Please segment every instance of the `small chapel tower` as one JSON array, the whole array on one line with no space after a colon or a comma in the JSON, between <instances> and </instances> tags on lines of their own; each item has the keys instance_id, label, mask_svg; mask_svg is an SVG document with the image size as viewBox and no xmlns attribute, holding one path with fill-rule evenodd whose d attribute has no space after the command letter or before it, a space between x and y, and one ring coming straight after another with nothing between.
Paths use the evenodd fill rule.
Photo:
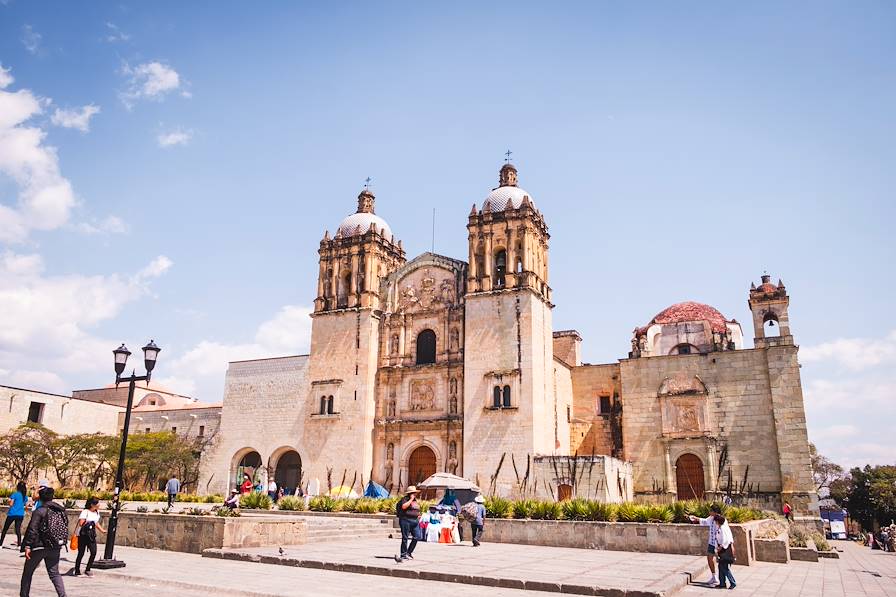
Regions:
<instances>
[{"instance_id":1,"label":"small chapel tower","mask_svg":"<svg viewBox=\"0 0 896 597\"><path fill-rule=\"evenodd\" d=\"M530 455L568 454L570 444L567 404L558 404L553 381L553 349L551 289L548 284L548 230L543 217L527 192L518 186L516 167L508 162L500 168L499 183L486 198L480 210L475 204L468 218L469 264L465 307L464 388L464 475L487 485L498 469L494 490L504 494L512 493L515 482L511 461L525 462Z\"/></svg>"},{"instance_id":2,"label":"small chapel tower","mask_svg":"<svg viewBox=\"0 0 896 597\"><path fill-rule=\"evenodd\" d=\"M332 239L326 232L319 246L320 261L317 294L314 303L308 376L310 389L306 398L309 417L304 423L306 450L315 456L308 472L308 478L325 479L327 467L347 471L348 476L369 474L373 463L373 447L370 440L373 431L375 411L375 390L380 328L380 281L405 262L405 254L400 242L396 241L387 223L374 213L375 195L366 187L358 196L358 211L343 219Z\"/></svg>"},{"instance_id":3,"label":"small chapel tower","mask_svg":"<svg viewBox=\"0 0 896 597\"><path fill-rule=\"evenodd\" d=\"M754 331L754 346L759 349L767 346L790 345L794 344L790 329L788 313L789 300L784 283L780 279L777 285L773 284L768 274L762 274L760 285L751 284L748 302L753 317Z\"/></svg>"}]
</instances>

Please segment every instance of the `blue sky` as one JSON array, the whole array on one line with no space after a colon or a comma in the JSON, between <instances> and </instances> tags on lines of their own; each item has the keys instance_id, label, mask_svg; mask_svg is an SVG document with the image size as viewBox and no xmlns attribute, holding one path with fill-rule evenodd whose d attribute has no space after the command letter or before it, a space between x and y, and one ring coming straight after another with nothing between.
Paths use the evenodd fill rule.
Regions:
<instances>
[{"instance_id":1,"label":"blue sky","mask_svg":"<svg viewBox=\"0 0 896 597\"><path fill-rule=\"evenodd\" d=\"M0 382L62 392L111 382L111 349L124 340L134 351L151 336L163 347L156 377L171 389L218 402L227 360L304 352L307 348L309 307L315 295L318 239L352 211L365 177L372 176L378 209L412 257L429 249L431 210L436 209L435 251L466 260L466 215L494 187L505 149L511 148L521 180L550 224L555 329L576 328L583 334L585 361L606 363L626 355L632 330L671 303L687 299L709 303L749 327L747 291L765 269L789 287L792 329L800 346L811 440L843 464L896 461L890 428L895 414L896 323L892 317L894 184L896 6L886 2L638 5L611 3L474 3L310 4L58 3L9 0L0 3L0 312Z\"/></svg>"}]
</instances>

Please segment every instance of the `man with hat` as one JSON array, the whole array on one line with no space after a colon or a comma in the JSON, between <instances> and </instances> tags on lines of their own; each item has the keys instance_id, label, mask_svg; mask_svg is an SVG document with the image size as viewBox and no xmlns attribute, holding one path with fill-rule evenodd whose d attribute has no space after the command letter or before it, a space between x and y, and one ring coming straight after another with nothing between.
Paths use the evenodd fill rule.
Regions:
<instances>
[{"instance_id":1,"label":"man with hat","mask_svg":"<svg viewBox=\"0 0 896 597\"><path fill-rule=\"evenodd\" d=\"M472 542L474 547L480 546L480 542L484 526L484 522L486 515L486 510L484 504L484 499L481 495L477 495L474 499L476 506L476 517L475 521L471 522L472 532Z\"/></svg>"},{"instance_id":2,"label":"man with hat","mask_svg":"<svg viewBox=\"0 0 896 597\"><path fill-rule=\"evenodd\" d=\"M413 552L417 544L419 519L421 512L421 508L417 499L418 493L416 486L412 485L407 488L405 496L397 503L396 510L401 531L401 555L394 556L396 562L399 563L409 559L413 559Z\"/></svg>"}]
</instances>

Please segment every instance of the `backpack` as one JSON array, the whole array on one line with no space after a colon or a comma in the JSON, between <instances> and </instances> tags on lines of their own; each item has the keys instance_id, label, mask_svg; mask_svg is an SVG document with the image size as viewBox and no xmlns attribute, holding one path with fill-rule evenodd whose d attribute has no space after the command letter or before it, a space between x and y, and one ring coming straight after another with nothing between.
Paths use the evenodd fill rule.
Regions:
<instances>
[{"instance_id":1,"label":"backpack","mask_svg":"<svg viewBox=\"0 0 896 597\"><path fill-rule=\"evenodd\" d=\"M474 502L470 502L462 506L461 510L460 515L463 519L469 522L475 522L477 518L478 510L477 504Z\"/></svg>"},{"instance_id":2,"label":"backpack","mask_svg":"<svg viewBox=\"0 0 896 597\"><path fill-rule=\"evenodd\" d=\"M52 549L59 549L68 544L69 537L68 532L68 519L65 512L49 506L44 506L46 513L40 524L39 531L39 536L45 548Z\"/></svg>"}]
</instances>

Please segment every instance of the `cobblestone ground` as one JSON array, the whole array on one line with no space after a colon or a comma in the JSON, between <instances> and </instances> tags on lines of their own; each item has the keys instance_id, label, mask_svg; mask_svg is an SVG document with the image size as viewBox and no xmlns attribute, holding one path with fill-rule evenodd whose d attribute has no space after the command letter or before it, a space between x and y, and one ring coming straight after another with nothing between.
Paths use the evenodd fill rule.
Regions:
<instances>
[{"instance_id":1,"label":"cobblestone ground","mask_svg":"<svg viewBox=\"0 0 896 597\"><path fill-rule=\"evenodd\" d=\"M806 562L792 562L786 565L761 562L749 567L734 566L733 572L737 580L737 589L731 593L741 596L775 597L896 597L896 554L874 551L851 542L833 541L833 546L841 550L840 559L822 559L818 563ZM719 593L714 589L691 584L678 594L682 597L691 597Z\"/></svg>"}]
</instances>

